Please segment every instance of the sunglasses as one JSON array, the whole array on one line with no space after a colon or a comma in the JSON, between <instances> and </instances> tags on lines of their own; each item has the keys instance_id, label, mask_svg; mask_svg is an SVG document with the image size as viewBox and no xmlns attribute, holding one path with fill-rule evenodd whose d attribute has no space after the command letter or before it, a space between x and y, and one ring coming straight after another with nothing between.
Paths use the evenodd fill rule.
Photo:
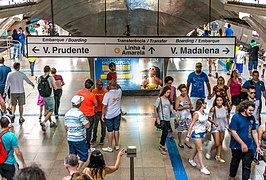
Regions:
<instances>
[{"instance_id":1,"label":"sunglasses","mask_svg":"<svg viewBox=\"0 0 266 180\"><path fill-rule=\"evenodd\" d=\"M196 68L202 68L202 66L196 66Z\"/></svg>"},{"instance_id":2,"label":"sunglasses","mask_svg":"<svg viewBox=\"0 0 266 180\"><path fill-rule=\"evenodd\" d=\"M256 94L256 92L250 92L250 94Z\"/></svg>"},{"instance_id":3,"label":"sunglasses","mask_svg":"<svg viewBox=\"0 0 266 180\"><path fill-rule=\"evenodd\" d=\"M149 68L149 70L155 70L155 68Z\"/></svg>"}]
</instances>

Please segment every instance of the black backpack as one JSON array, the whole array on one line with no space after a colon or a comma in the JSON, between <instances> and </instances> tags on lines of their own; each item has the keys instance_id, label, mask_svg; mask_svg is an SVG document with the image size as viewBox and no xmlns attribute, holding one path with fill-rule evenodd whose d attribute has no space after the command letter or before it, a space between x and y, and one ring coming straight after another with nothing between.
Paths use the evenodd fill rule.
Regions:
<instances>
[{"instance_id":1,"label":"black backpack","mask_svg":"<svg viewBox=\"0 0 266 180\"><path fill-rule=\"evenodd\" d=\"M48 97L50 96L52 92L52 88L50 86L48 79L50 77L48 74L48 76L44 78L43 76L40 76L40 82L38 84L38 89L40 96L44 97Z\"/></svg>"}]
</instances>

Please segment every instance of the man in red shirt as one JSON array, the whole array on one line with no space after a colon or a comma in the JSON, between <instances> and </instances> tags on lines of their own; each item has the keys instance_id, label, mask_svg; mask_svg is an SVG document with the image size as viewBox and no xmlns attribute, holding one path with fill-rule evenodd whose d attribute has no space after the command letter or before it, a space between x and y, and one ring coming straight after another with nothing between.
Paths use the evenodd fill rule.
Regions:
<instances>
[{"instance_id":1,"label":"man in red shirt","mask_svg":"<svg viewBox=\"0 0 266 180\"><path fill-rule=\"evenodd\" d=\"M94 107L97 107L98 104L94 94L91 91L93 87L94 83L92 80L88 79L85 82L85 88L81 90L78 91L78 95L84 97L84 99L81 104L80 109L84 114L87 118L90 123L90 126L87 130L86 128L86 139L88 146L88 147L91 152L95 149L94 148L90 148L90 144L92 132L94 121Z\"/></svg>"},{"instance_id":2,"label":"man in red shirt","mask_svg":"<svg viewBox=\"0 0 266 180\"><path fill-rule=\"evenodd\" d=\"M104 123L101 119L102 115L102 103L104 95L109 91L103 87L103 83L101 79L100 79L96 81L96 87L98 88L93 89L92 92L95 95L98 105L99 106L95 107L95 115L93 131L93 137L91 143L92 143L96 142L97 136L97 132L98 126L99 120L101 124L101 136L100 143L101 145L104 144L104 139L106 135L106 128L105 121Z\"/></svg>"}]
</instances>

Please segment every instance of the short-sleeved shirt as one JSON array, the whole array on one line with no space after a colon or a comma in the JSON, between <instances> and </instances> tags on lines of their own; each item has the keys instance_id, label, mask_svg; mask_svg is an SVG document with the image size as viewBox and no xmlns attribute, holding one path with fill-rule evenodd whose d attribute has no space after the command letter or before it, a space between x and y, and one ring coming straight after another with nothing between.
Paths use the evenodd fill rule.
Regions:
<instances>
[{"instance_id":1,"label":"short-sleeved shirt","mask_svg":"<svg viewBox=\"0 0 266 180\"><path fill-rule=\"evenodd\" d=\"M12 165L17 163L14 155L14 149L12 148L17 148L19 147L17 138L15 134L11 132L6 132L8 133L5 133L2 137L3 144L7 153L8 153L8 157L4 163L7 164L8 164ZM0 130L0 134L2 131L3 130ZM9 154L8 152L9 150Z\"/></svg>"},{"instance_id":2,"label":"short-sleeved shirt","mask_svg":"<svg viewBox=\"0 0 266 180\"><path fill-rule=\"evenodd\" d=\"M14 43L15 44L19 44L19 34L12 34L12 40L14 40L13 44Z\"/></svg>"},{"instance_id":3,"label":"short-sleeved shirt","mask_svg":"<svg viewBox=\"0 0 266 180\"><path fill-rule=\"evenodd\" d=\"M237 52L236 63L241 64L243 64L245 55L246 54L245 51L241 50L240 50Z\"/></svg>"},{"instance_id":4,"label":"short-sleeved shirt","mask_svg":"<svg viewBox=\"0 0 266 180\"><path fill-rule=\"evenodd\" d=\"M204 84L204 82L208 83L209 81L207 74L203 72L199 75L198 76L195 72L191 72L193 73L190 73L188 78L187 83L191 83L192 85L191 93L191 97L206 98Z\"/></svg>"},{"instance_id":5,"label":"short-sleeved shirt","mask_svg":"<svg viewBox=\"0 0 266 180\"><path fill-rule=\"evenodd\" d=\"M26 35L23 33L19 33L19 40L23 46L25 43Z\"/></svg>"},{"instance_id":6,"label":"short-sleeved shirt","mask_svg":"<svg viewBox=\"0 0 266 180\"><path fill-rule=\"evenodd\" d=\"M226 85L225 85L221 88L219 88L216 84L213 88L213 91L217 97L218 96L224 97L222 98L226 101L228 101L227 90L228 92L229 87Z\"/></svg>"},{"instance_id":7,"label":"short-sleeved shirt","mask_svg":"<svg viewBox=\"0 0 266 180\"><path fill-rule=\"evenodd\" d=\"M11 68L7 66L3 65L0 65L0 89L2 89L2 91L5 87L7 76L10 71L11 73Z\"/></svg>"},{"instance_id":8,"label":"short-sleeved shirt","mask_svg":"<svg viewBox=\"0 0 266 180\"><path fill-rule=\"evenodd\" d=\"M246 81L242 87L248 89L249 86L252 85L256 86L255 87L256 93L255 98L261 101L262 93L263 92L265 91L265 85L263 81L259 80L257 83L253 81L252 80L253 84L251 84L251 83L250 81Z\"/></svg>"},{"instance_id":9,"label":"short-sleeved shirt","mask_svg":"<svg viewBox=\"0 0 266 180\"><path fill-rule=\"evenodd\" d=\"M170 114L172 107L172 106L169 100L161 97L160 97L156 99L154 106L158 109L158 113L160 120L169 121L170 121Z\"/></svg>"},{"instance_id":10,"label":"short-sleeved shirt","mask_svg":"<svg viewBox=\"0 0 266 180\"><path fill-rule=\"evenodd\" d=\"M50 77L49 76L48 80L49 84L51 89L52 87L52 92L50 96L49 97L55 96L54 95L53 85L55 82L55 80L53 76L49 75ZM40 83L41 79L41 77L38 78L38 83ZM46 75L42 75L43 78L46 78L48 76Z\"/></svg>"},{"instance_id":11,"label":"short-sleeved shirt","mask_svg":"<svg viewBox=\"0 0 266 180\"><path fill-rule=\"evenodd\" d=\"M120 89L111 89L110 91L105 94L103 100L102 104L107 106L107 108L105 116L106 119L111 119L117 116L121 113L121 104L122 90Z\"/></svg>"},{"instance_id":12,"label":"short-sleeved shirt","mask_svg":"<svg viewBox=\"0 0 266 180\"><path fill-rule=\"evenodd\" d=\"M91 92L85 89L81 89L83 90L79 90L78 93L79 96L83 96L84 98L83 102L81 104L80 109L84 114L86 116L94 116L94 105L97 101L94 94Z\"/></svg>"},{"instance_id":13,"label":"short-sleeved shirt","mask_svg":"<svg viewBox=\"0 0 266 180\"><path fill-rule=\"evenodd\" d=\"M226 28L225 32L224 32L226 36L233 36L234 31L233 30L232 28Z\"/></svg>"},{"instance_id":14,"label":"short-sleeved shirt","mask_svg":"<svg viewBox=\"0 0 266 180\"><path fill-rule=\"evenodd\" d=\"M53 76L55 80L55 83L57 87L57 89L62 89L62 84L61 86L63 79L61 75L58 75L54 74Z\"/></svg>"},{"instance_id":15,"label":"short-sleeved shirt","mask_svg":"<svg viewBox=\"0 0 266 180\"><path fill-rule=\"evenodd\" d=\"M247 145L248 149L253 149L254 139L253 140L252 130L256 130L256 126L255 119L253 115L248 117L243 116L241 113L238 113L232 116L231 122L229 126L230 129L236 131L238 135L245 144ZM232 135L231 134L230 148L233 149L241 149L241 145L236 141Z\"/></svg>"},{"instance_id":16,"label":"short-sleeved shirt","mask_svg":"<svg viewBox=\"0 0 266 180\"><path fill-rule=\"evenodd\" d=\"M213 31L217 32L218 30L219 24L215 21L211 23L211 31Z\"/></svg>"},{"instance_id":17,"label":"short-sleeved shirt","mask_svg":"<svg viewBox=\"0 0 266 180\"><path fill-rule=\"evenodd\" d=\"M255 47L250 47L248 50L249 57L249 61L258 61L258 57L259 47L257 46L253 46Z\"/></svg>"},{"instance_id":18,"label":"short-sleeved shirt","mask_svg":"<svg viewBox=\"0 0 266 180\"><path fill-rule=\"evenodd\" d=\"M82 141L86 139L86 130L85 126L88 122L85 117L83 113L77 108L71 108L65 115L64 122L68 129L68 138L67 136L68 141L79 142L77 141Z\"/></svg>"},{"instance_id":19,"label":"short-sleeved shirt","mask_svg":"<svg viewBox=\"0 0 266 180\"><path fill-rule=\"evenodd\" d=\"M93 95L94 94L97 101L98 106L96 107L95 108L95 112L102 112L102 103L104 96L108 91L107 89L103 88L100 90L97 88L96 88L92 90Z\"/></svg>"},{"instance_id":20,"label":"short-sleeved shirt","mask_svg":"<svg viewBox=\"0 0 266 180\"><path fill-rule=\"evenodd\" d=\"M110 71L107 75L107 76L106 80L110 81L111 80L116 80L117 78L117 73L115 72Z\"/></svg>"}]
</instances>

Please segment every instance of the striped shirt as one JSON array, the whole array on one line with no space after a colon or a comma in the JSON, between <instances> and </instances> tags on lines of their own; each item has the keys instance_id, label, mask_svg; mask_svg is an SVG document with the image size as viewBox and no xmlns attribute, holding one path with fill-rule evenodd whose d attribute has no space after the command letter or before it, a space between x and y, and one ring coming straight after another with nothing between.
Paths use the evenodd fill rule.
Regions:
<instances>
[{"instance_id":1,"label":"striped shirt","mask_svg":"<svg viewBox=\"0 0 266 180\"><path fill-rule=\"evenodd\" d=\"M65 115L64 121L65 125L68 129L68 141L76 142L85 140L86 138L86 130L85 126L88 122L85 117L83 113L77 108L71 108Z\"/></svg>"}]
</instances>

